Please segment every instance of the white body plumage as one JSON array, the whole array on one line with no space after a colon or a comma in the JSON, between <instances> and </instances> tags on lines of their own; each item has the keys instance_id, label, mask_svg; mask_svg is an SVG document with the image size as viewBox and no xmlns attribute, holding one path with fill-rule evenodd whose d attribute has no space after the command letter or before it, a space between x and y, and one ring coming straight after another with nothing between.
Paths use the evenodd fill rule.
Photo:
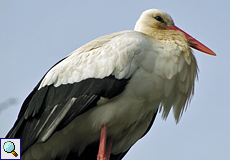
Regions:
<instances>
[{"instance_id":1,"label":"white body plumage","mask_svg":"<svg viewBox=\"0 0 230 160\"><path fill-rule=\"evenodd\" d=\"M181 47L177 45L169 45L161 43L142 33L134 31L124 31L102 37L91 42L83 46L72 53L64 60L50 70L44 78L39 88L41 88L47 85L53 85L57 87L64 84L79 82L84 79L89 78L103 78L113 74L117 79L128 78L132 76L126 88L121 94L114 98L109 100L102 97L98 104L98 106L79 116L73 121L63 130L55 133L45 144L35 144L25 153L25 157L33 158L33 150L45 150L46 153L53 153L50 155L57 155L65 150L68 151L65 144L71 145L80 144L79 147L73 147L81 153L87 145L98 139L100 129L103 124L108 124L108 135L115 136L117 140L112 149L112 153L116 154L127 150L139 139L140 139L147 129L153 116L160 106L163 112L163 117L166 118L172 106L173 107L176 121L178 121L188 100L193 92L194 82L197 72L197 65L192 53L188 60L184 58L184 50L180 50ZM61 146L56 143L59 138L58 144L61 140ZM52 150L47 149L47 144ZM36 152L40 157L41 153ZM127 130L125 134L122 131Z\"/></svg>"}]
</instances>

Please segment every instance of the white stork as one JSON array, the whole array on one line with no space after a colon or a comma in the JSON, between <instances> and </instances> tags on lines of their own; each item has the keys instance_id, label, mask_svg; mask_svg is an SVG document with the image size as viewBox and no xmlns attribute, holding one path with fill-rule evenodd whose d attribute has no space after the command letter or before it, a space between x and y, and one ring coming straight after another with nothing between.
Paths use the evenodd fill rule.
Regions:
<instances>
[{"instance_id":1,"label":"white stork","mask_svg":"<svg viewBox=\"0 0 230 160\"><path fill-rule=\"evenodd\" d=\"M172 107L176 122L178 122L184 110L188 104L194 92L194 83L197 77L198 65L190 47L214 56L215 53L193 38L175 26L171 16L161 10L151 9L143 12L137 23L134 30L123 31L104 36L94 40L82 46L53 66L45 75L25 100L19 113L18 118L13 127L6 136L8 138L21 138L22 143L21 148L22 160L90 160L94 159L103 160L120 160L136 142L146 134L152 126L158 110L162 112L162 117L166 119Z\"/></svg>"}]
</instances>

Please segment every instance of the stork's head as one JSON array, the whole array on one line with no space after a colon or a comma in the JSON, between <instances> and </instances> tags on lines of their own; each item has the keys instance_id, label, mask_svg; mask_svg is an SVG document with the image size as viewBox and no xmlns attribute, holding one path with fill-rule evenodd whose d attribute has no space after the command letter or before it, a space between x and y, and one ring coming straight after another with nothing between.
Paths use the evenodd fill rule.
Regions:
<instances>
[{"instance_id":1,"label":"stork's head","mask_svg":"<svg viewBox=\"0 0 230 160\"><path fill-rule=\"evenodd\" d=\"M174 25L173 19L172 19L170 15L169 16L166 12L156 9L151 9L143 12L140 18L137 22L135 28L135 30L141 29L143 27L147 27L162 30L163 28L163 31L166 27L170 27Z\"/></svg>"},{"instance_id":2,"label":"stork's head","mask_svg":"<svg viewBox=\"0 0 230 160\"><path fill-rule=\"evenodd\" d=\"M213 51L208 48L191 36L182 30L175 26L175 25L171 16L165 12L157 9L151 9L144 12L143 12L141 16L137 22L134 30L144 33L152 37L157 40L164 42L171 40L177 40L182 41L182 39L185 39L188 45L193 48L205 53L212 55L216 55Z\"/></svg>"}]
</instances>

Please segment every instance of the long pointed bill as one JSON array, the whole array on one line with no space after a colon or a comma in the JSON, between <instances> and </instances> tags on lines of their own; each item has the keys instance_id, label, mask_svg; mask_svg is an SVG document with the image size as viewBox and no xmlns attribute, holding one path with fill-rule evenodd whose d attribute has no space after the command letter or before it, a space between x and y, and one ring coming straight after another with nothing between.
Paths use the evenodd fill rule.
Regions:
<instances>
[{"instance_id":1,"label":"long pointed bill","mask_svg":"<svg viewBox=\"0 0 230 160\"><path fill-rule=\"evenodd\" d=\"M216 54L211 50L200 42L198 41L194 38L179 28L175 26L171 26L173 27L166 27L167 30L174 30L179 31L185 34L185 35L189 41L191 47L200 51L211 55L216 56Z\"/></svg>"}]
</instances>

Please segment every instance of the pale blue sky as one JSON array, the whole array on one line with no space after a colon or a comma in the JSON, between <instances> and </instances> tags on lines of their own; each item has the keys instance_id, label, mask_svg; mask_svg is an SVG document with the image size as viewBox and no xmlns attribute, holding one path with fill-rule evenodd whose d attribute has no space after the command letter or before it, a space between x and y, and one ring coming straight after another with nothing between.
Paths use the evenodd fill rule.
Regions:
<instances>
[{"instance_id":1,"label":"pale blue sky","mask_svg":"<svg viewBox=\"0 0 230 160\"><path fill-rule=\"evenodd\" d=\"M230 67L229 40L230 34L229 29L230 23L229 18L230 12L229 10L230 2L226 1L208 1L202 0L185 1L179 0L167 1L163 0L159 1L153 0L129 1L116 0L112 1L90 1L70 0L64 1L54 0L50 1L38 0L26 0L22 1L0 0L0 103L5 101L10 98L17 98L17 104L5 109L0 112L0 137L4 137L9 130L13 125L23 101L36 85L48 69L58 61L82 45L100 36L123 30L130 30L134 28L135 23L143 11L148 9L155 8L163 10L170 14L173 18L176 25L209 47L218 55L214 57L194 50L200 70L199 79L196 84L195 94L189 107L182 117L181 121L176 125L171 113L166 121L162 120L159 113L152 128L146 136L135 144L125 157L124 160L142 159L173 160L205 160L230 159L230 140L229 136L230 130L230 109L229 105L230 99Z\"/></svg>"}]
</instances>

